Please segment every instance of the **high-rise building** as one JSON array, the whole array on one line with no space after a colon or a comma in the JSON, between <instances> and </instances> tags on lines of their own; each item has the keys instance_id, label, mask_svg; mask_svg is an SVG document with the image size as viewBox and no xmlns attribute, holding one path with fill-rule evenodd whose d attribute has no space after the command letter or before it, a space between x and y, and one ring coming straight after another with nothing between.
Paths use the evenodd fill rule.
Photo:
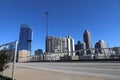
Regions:
<instances>
[{"instance_id":1,"label":"high-rise building","mask_svg":"<svg viewBox=\"0 0 120 80\"><path fill-rule=\"evenodd\" d=\"M74 53L75 49L74 44L74 40L71 36L67 36L65 37L66 39L67 47L67 51L69 56L75 56L75 51Z\"/></svg>"},{"instance_id":2,"label":"high-rise building","mask_svg":"<svg viewBox=\"0 0 120 80\"><path fill-rule=\"evenodd\" d=\"M51 36L47 36L46 39L46 52L49 53L65 53L66 52L65 48L66 50L66 39L65 38L55 37Z\"/></svg>"},{"instance_id":3,"label":"high-rise building","mask_svg":"<svg viewBox=\"0 0 120 80\"><path fill-rule=\"evenodd\" d=\"M18 51L21 50L26 50L31 52L31 48L32 40L32 29L28 27L30 26L26 24L22 24L21 26L19 39L18 50Z\"/></svg>"},{"instance_id":4,"label":"high-rise building","mask_svg":"<svg viewBox=\"0 0 120 80\"><path fill-rule=\"evenodd\" d=\"M103 40L99 40L95 45L95 58L101 59L109 57L109 53L108 55L109 51L108 53L109 49L105 49L108 48L108 44Z\"/></svg>"},{"instance_id":5,"label":"high-rise building","mask_svg":"<svg viewBox=\"0 0 120 80\"><path fill-rule=\"evenodd\" d=\"M74 40L69 36L64 37L66 38L55 37L51 36L47 36L46 39L46 52L49 53L68 53L68 55L73 55L73 53L72 53L74 50Z\"/></svg>"},{"instance_id":6,"label":"high-rise building","mask_svg":"<svg viewBox=\"0 0 120 80\"><path fill-rule=\"evenodd\" d=\"M86 49L91 49L92 47L92 40L90 32L87 30L86 29L83 35L85 44L86 44Z\"/></svg>"}]
</instances>

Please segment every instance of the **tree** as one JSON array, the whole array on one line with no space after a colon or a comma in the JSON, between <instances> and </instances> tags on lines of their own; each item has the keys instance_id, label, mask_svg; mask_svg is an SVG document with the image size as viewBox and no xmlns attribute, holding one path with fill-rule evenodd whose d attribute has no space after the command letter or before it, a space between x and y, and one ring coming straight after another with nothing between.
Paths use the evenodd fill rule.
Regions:
<instances>
[{"instance_id":1,"label":"tree","mask_svg":"<svg viewBox=\"0 0 120 80\"><path fill-rule=\"evenodd\" d=\"M9 67L8 63L11 61L11 56L12 58L11 54L12 56L12 51L10 50L4 50L0 51L0 72L3 76L3 71Z\"/></svg>"}]
</instances>

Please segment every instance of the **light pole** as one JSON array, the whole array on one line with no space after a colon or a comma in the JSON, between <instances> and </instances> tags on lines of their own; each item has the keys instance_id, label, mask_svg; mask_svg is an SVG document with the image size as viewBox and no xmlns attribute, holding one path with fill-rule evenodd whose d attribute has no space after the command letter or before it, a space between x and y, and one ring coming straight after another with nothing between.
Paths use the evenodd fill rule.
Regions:
<instances>
[{"instance_id":1,"label":"light pole","mask_svg":"<svg viewBox=\"0 0 120 80\"><path fill-rule=\"evenodd\" d=\"M48 12L45 12L46 16L46 38L48 35Z\"/></svg>"},{"instance_id":2,"label":"light pole","mask_svg":"<svg viewBox=\"0 0 120 80\"><path fill-rule=\"evenodd\" d=\"M48 46L47 48L48 44L48 12L46 10L45 15L46 13L46 44L45 42L46 46L46 53L47 55L48 50ZM46 55L44 56L46 57Z\"/></svg>"}]
</instances>

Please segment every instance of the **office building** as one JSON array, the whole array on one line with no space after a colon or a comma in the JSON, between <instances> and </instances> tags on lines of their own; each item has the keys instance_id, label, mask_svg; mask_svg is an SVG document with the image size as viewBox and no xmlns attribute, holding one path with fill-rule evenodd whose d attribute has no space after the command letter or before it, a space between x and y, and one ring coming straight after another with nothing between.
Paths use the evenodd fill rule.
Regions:
<instances>
[{"instance_id":1,"label":"office building","mask_svg":"<svg viewBox=\"0 0 120 80\"><path fill-rule=\"evenodd\" d=\"M21 26L19 39L18 50L27 50L31 52L31 48L32 40L32 29L28 27L30 26L26 24L22 24Z\"/></svg>"},{"instance_id":2,"label":"office building","mask_svg":"<svg viewBox=\"0 0 120 80\"><path fill-rule=\"evenodd\" d=\"M92 47L92 40L90 32L87 30L86 29L83 35L84 41L86 45L86 49L91 49Z\"/></svg>"},{"instance_id":3,"label":"office building","mask_svg":"<svg viewBox=\"0 0 120 80\"><path fill-rule=\"evenodd\" d=\"M90 32L87 30L86 29L83 35L84 41L86 45L87 52L87 56L88 55L92 57L92 49L91 51L92 45L92 40Z\"/></svg>"},{"instance_id":4,"label":"office building","mask_svg":"<svg viewBox=\"0 0 120 80\"><path fill-rule=\"evenodd\" d=\"M18 63L20 60L18 60L22 57L20 56L25 57L27 58L28 55L31 55L31 51L32 41L32 29L28 26L30 25L24 24L21 25L21 26L19 38L18 49L17 59Z\"/></svg>"},{"instance_id":5,"label":"office building","mask_svg":"<svg viewBox=\"0 0 120 80\"><path fill-rule=\"evenodd\" d=\"M74 39L70 36L68 36L64 37L66 38L67 47L67 51L69 56L75 56L75 50L74 43Z\"/></svg>"},{"instance_id":6,"label":"office building","mask_svg":"<svg viewBox=\"0 0 120 80\"><path fill-rule=\"evenodd\" d=\"M86 45L85 42L82 42L78 41L78 42L75 46L75 52L77 50L86 49Z\"/></svg>"},{"instance_id":7,"label":"office building","mask_svg":"<svg viewBox=\"0 0 120 80\"><path fill-rule=\"evenodd\" d=\"M81 42L79 40L76 45L75 43L75 51L78 50L82 49L81 48Z\"/></svg>"},{"instance_id":8,"label":"office building","mask_svg":"<svg viewBox=\"0 0 120 80\"><path fill-rule=\"evenodd\" d=\"M36 50L35 51L35 55L42 55L43 54L43 50L42 49L38 49Z\"/></svg>"},{"instance_id":9,"label":"office building","mask_svg":"<svg viewBox=\"0 0 120 80\"><path fill-rule=\"evenodd\" d=\"M102 48L108 48L108 44L103 40L99 40L95 45L95 48L101 49Z\"/></svg>"},{"instance_id":10,"label":"office building","mask_svg":"<svg viewBox=\"0 0 120 80\"><path fill-rule=\"evenodd\" d=\"M69 56L74 54L72 53L74 50L74 40L69 36L64 37L66 38L55 37L51 36L47 36L46 39L46 53L68 53Z\"/></svg>"},{"instance_id":11,"label":"office building","mask_svg":"<svg viewBox=\"0 0 120 80\"><path fill-rule=\"evenodd\" d=\"M65 48L66 50L66 42L65 38L56 37L52 36L47 36L46 39L46 52L49 53L65 53L66 52Z\"/></svg>"},{"instance_id":12,"label":"office building","mask_svg":"<svg viewBox=\"0 0 120 80\"><path fill-rule=\"evenodd\" d=\"M108 44L103 40L99 40L95 45L95 54L94 55L96 59L104 59L109 57L109 49L106 48L108 48Z\"/></svg>"},{"instance_id":13,"label":"office building","mask_svg":"<svg viewBox=\"0 0 120 80\"><path fill-rule=\"evenodd\" d=\"M85 55L86 53L86 49L85 51L86 47L85 42L82 42L78 41L78 42L75 46L76 55L81 56ZM79 50L79 51L78 52L78 50Z\"/></svg>"}]
</instances>

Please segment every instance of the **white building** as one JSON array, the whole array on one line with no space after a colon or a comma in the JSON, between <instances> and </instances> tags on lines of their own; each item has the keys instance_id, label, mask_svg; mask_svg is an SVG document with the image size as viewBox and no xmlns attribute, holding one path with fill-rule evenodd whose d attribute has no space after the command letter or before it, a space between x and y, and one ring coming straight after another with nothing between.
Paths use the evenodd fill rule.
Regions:
<instances>
[{"instance_id":1,"label":"white building","mask_svg":"<svg viewBox=\"0 0 120 80\"><path fill-rule=\"evenodd\" d=\"M76 54L72 52L75 50L74 47L74 39L72 37L68 36L67 36L64 38L57 37L49 36L47 37L46 38L46 53L68 53L69 57L70 56L74 55L73 56Z\"/></svg>"},{"instance_id":2,"label":"white building","mask_svg":"<svg viewBox=\"0 0 120 80\"><path fill-rule=\"evenodd\" d=\"M74 53L75 49L74 44L74 40L71 36L67 36L65 37L66 39L67 47L67 51L69 56L75 56L75 51Z\"/></svg>"},{"instance_id":3,"label":"white building","mask_svg":"<svg viewBox=\"0 0 120 80\"><path fill-rule=\"evenodd\" d=\"M99 40L95 45L95 50L96 48L95 53L94 55L96 59L108 59L109 57L109 50L105 48L108 48L108 44L103 40Z\"/></svg>"}]
</instances>

